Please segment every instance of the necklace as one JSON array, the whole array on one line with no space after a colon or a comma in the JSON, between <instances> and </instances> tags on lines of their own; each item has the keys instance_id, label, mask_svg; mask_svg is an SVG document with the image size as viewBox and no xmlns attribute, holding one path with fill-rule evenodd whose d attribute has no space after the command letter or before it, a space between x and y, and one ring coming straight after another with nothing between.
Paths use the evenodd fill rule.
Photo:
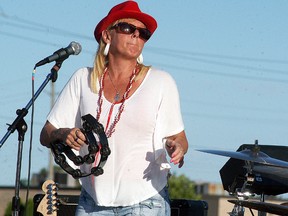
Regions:
<instances>
[{"instance_id":1,"label":"necklace","mask_svg":"<svg viewBox=\"0 0 288 216\"><path fill-rule=\"evenodd\" d=\"M116 125L119 121L122 113L124 109L124 104L132 87L132 85L134 81L138 71L138 69L137 64L133 71L128 84L125 92L122 99L117 113L115 116L114 120L110 125L110 127L108 127L110 122L113 109L115 104L117 103L116 100L111 105L109 113L105 131L107 138L111 137L112 134L115 130ZM97 105L97 114L96 118L98 122L99 121L102 110L103 99L104 79L105 75L107 71L107 67L106 67L99 81L100 89L99 89ZM108 75L109 77L109 73L108 71Z\"/></svg>"},{"instance_id":2,"label":"necklace","mask_svg":"<svg viewBox=\"0 0 288 216\"><path fill-rule=\"evenodd\" d=\"M108 70L108 75L109 79L113 86L116 92L116 95L114 97L115 102L118 102L120 98L120 94L118 90L114 84L111 78L109 71Z\"/></svg>"}]
</instances>

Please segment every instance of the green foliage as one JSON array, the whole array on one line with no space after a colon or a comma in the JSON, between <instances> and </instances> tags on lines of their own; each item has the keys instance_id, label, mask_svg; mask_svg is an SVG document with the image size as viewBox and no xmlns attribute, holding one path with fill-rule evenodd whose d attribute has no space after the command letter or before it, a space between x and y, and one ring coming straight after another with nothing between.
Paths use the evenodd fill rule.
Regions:
<instances>
[{"instance_id":1,"label":"green foliage","mask_svg":"<svg viewBox=\"0 0 288 216\"><path fill-rule=\"evenodd\" d=\"M32 199L29 199L27 204L27 208L25 210L25 203L24 205L21 201L20 205L20 209L19 216L29 216L33 215L33 210L34 206L33 201ZM4 216L12 216L12 202L11 202L9 203L8 203L7 207L6 207Z\"/></svg>"},{"instance_id":2,"label":"green foliage","mask_svg":"<svg viewBox=\"0 0 288 216\"><path fill-rule=\"evenodd\" d=\"M188 199L199 200L201 199L201 195L195 193L195 185L193 181L192 181L184 175L176 176L174 173L169 179L168 183L169 185L169 190L170 198L173 199Z\"/></svg>"}]
</instances>

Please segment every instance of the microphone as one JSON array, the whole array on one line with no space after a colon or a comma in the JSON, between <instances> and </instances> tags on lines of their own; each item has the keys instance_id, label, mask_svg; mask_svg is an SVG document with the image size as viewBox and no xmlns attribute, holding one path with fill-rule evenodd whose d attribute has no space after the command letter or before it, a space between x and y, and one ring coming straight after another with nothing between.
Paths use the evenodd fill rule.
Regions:
<instances>
[{"instance_id":1,"label":"microphone","mask_svg":"<svg viewBox=\"0 0 288 216\"><path fill-rule=\"evenodd\" d=\"M38 62L35 66L35 68L43 65L47 63L49 63L53 61L62 61L62 62L66 59L72 54L74 55L78 55L81 52L82 48L80 44L76 42L72 41L66 48L62 48L56 51L51 55Z\"/></svg>"}]
</instances>

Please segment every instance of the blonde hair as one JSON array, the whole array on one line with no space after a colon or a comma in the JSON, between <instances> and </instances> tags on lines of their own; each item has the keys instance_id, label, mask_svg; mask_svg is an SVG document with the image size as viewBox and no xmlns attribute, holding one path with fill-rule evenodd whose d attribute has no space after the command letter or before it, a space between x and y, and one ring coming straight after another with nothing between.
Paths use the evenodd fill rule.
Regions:
<instances>
[{"instance_id":1,"label":"blonde hair","mask_svg":"<svg viewBox=\"0 0 288 216\"><path fill-rule=\"evenodd\" d=\"M92 70L91 73L90 85L92 92L97 93L98 93L97 82L99 82L99 80L105 69L108 63L108 57L103 54L106 45L105 42L101 39L100 38L100 42L94 61L94 65ZM146 66L142 64L139 64L138 66L140 70L139 71L135 79L135 81L140 78L144 75L146 71L148 71L151 66Z\"/></svg>"},{"instance_id":2,"label":"blonde hair","mask_svg":"<svg viewBox=\"0 0 288 216\"><path fill-rule=\"evenodd\" d=\"M97 84L98 80L101 76L105 68L106 64L106 55L105 57L103 53L105 46L105 44L101 39L100 42L97 53L96 54L94 61L94 65L91 74L90 85L92 92L96 93L98 92L97 88Z\"/></svg>"}]
</instances>

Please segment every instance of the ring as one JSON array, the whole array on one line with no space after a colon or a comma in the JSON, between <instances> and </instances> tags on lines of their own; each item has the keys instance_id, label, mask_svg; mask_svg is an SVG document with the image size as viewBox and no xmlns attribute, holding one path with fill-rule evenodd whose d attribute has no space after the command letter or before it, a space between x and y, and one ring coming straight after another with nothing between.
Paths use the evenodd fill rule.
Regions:
<instances>
[{"instance_id":1,"label":"ring","mask_svg":"<svg viewBox=\"0 0 288 216\"><path fill-rule=\"evenodd\" d=\"M76 136L78 136L77 133L81 130L76 130L75 133Z\"/></svg>"}]
</instances>

